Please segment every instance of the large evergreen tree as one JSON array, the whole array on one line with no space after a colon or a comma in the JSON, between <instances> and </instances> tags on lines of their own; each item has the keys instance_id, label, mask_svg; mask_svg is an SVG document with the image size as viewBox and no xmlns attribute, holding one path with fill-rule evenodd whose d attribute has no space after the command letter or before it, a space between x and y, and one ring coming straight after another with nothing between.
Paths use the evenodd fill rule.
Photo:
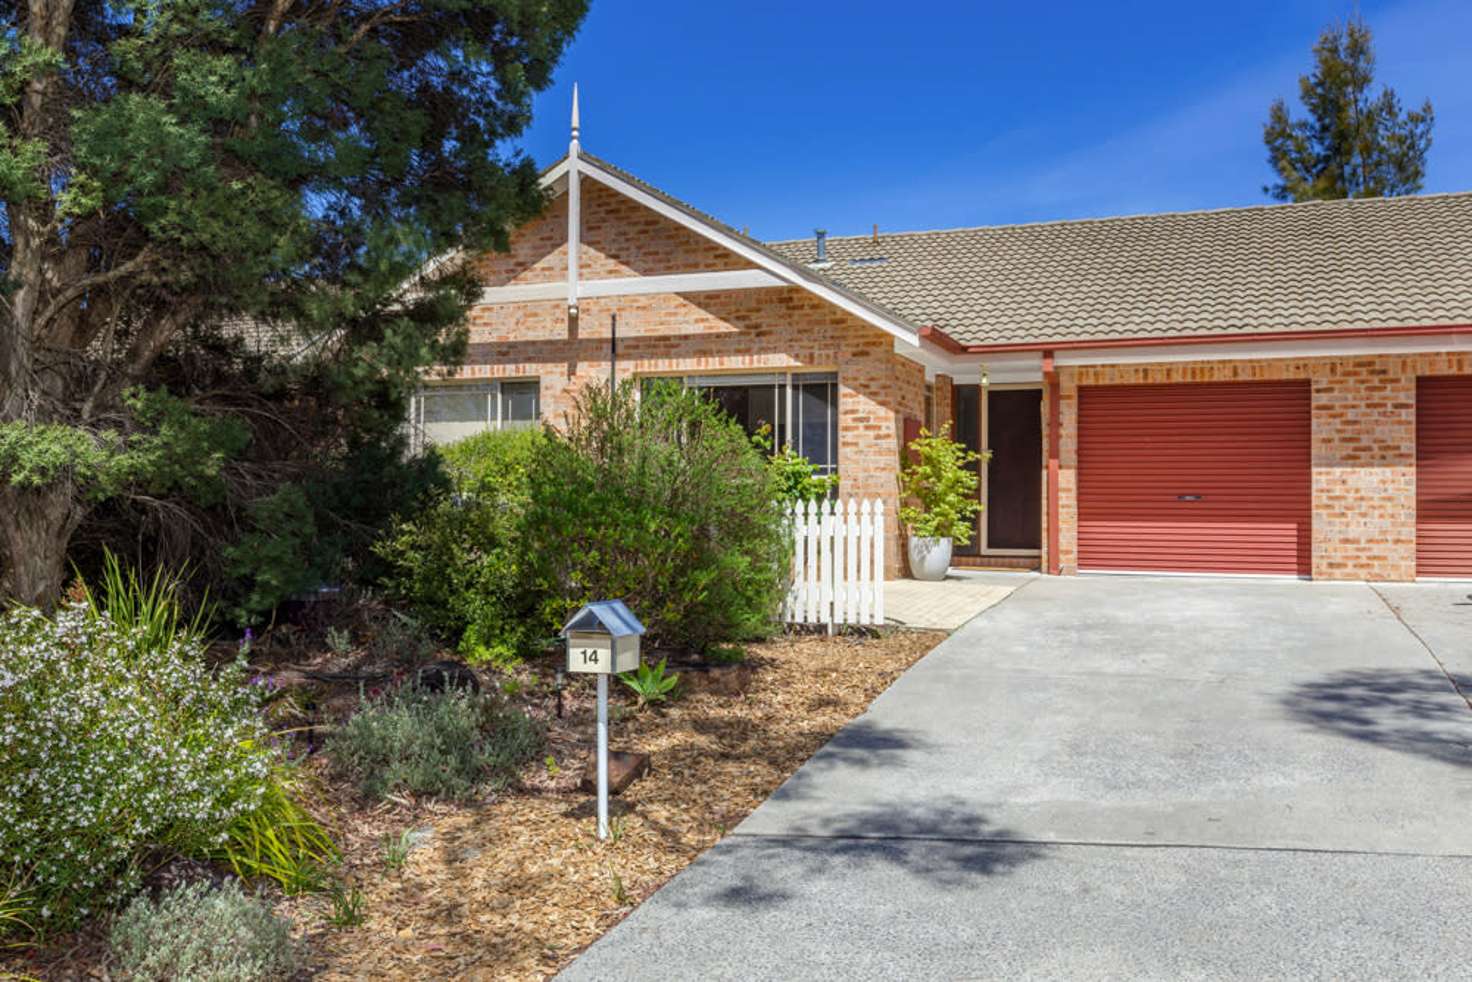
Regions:
<instances>
[{"instance_id":1,"label":"large evergreen tree","mask_svg":"<svg viewBox=\"0 0 1472 982\"><path fill-rule=\"evenodd\" d=\"M583 0L11 0L0 4L0 486L0 596L48 604L62 583L69 539L90 514L131 501L220 504L232 465L238 491L227 511L264 538L243 542L246 553L269 551L272 523L311 523L309 496L361 495L299 465L292 488L263 468L235 465L268 442L297 443L296 458L373 460L402 419L403 393L425 366L454 359L464 346L463 316L475 293L468 273L442 263L434 277L415 276L429 258L505 246L507 230L542 206L533 163L503 148L529 121L531 96L543 87L585 12ZM240 318L290 327L300 338L283 346L307 352L268 369L245 358L219 325ZM192 521L186 508L162 525Z\"/></svg>"},{"instance_id":2,"label":"large evergreen tree","mask_svg":"<svg viewBox=\"0 0 1472 982\"><path fill-rule=\"evenodd\" d=\"M1422 188L1434 117L1429 99L1418 110L1404 111L1394 90L1385 87L1373 92L1375 63L1371 30L1359 19L1326 28L1313 48L1315 70L1299 80L1300 97L1309 117L1295 120L1282 98L1273 103L1263 132L1276 182L1264 187L1265 192L1280 201L1296 201L1391 196L1415 193Z\"/></svg>"}]
</instances>

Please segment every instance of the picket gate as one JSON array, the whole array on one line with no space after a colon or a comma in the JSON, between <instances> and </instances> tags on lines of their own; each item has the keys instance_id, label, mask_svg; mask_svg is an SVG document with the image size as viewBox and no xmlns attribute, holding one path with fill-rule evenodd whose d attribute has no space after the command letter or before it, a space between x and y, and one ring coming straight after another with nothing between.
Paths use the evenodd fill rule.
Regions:
<instances>
[{"instance_id":1,"label":"picket gate","mask_svg":"<svg viewBox=\"0 0 1472 982\"><path fill-rule=\"evenodd\" d=\"M880 500L830 500L790 504L788 514L794 549L790 587L784 606L784 621L791 623L827 625L830 629L841 624L884 624L884 503Z\"/></svg>"}]
</instances>

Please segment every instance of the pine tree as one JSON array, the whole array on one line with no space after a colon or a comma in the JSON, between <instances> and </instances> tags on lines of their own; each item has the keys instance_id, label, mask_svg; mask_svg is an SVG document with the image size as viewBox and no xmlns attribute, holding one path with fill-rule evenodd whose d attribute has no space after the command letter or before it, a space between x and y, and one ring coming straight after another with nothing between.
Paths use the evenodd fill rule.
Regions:
<instances>
[{"instance_id":1,"label":"pine tree","mask_svg":"<svg viewBox=\"0 0 1472 982\"><path fill-rule=\"evenodd\" d=\"M1309 118L1293 119L1284 100L1275 100L1264 128L1264 141L1278 182L1264 186L1264 192L1281 201L1299 201L1392 196L1415 193L1422 188L1434 117L1429 99L1418 110L1404 111L1394 90L1385 86L1373 93L1375 62L1370 28L1360 19L1327 27L1314 46L1315 71L1299 79L1300 97Z\"/></svg>"},{"instance_id":2,"label":"pine tree","mask_svg":"<svg viewBox=\"0 0 1472 982\"><path fill-rule=\"evenodd\" d=\"M341 426L295 454L301 470L314 458L360 458L382 444L349 424L376 415L380 435L403 423L404 390L426 366L452 362L465 345L464 316L478 290L465 269L415 279L429 259L507 247L508 229L536 214L544 203L534 162L506 147L529 123L532 95L543 88L586 11L586 0L33 0L0 4L0 598L50 604L62 584L69 540L101 501L219 498L222 467L263 435L244 437L269 395L279 440L303 445L305 424ZM300 397L270 396L258 379L234 371L217 381L200 364L210 326L241 318L296 327L299 347L321 353L320 371L294 360L286 377ZM327 494L280 487L253 476L251 494L229 512L255 511L269 528ZM306 538L320 541L333 530L308 528ZM162 525L185 525L174 513Z\"/></svg>"}]
</instances>

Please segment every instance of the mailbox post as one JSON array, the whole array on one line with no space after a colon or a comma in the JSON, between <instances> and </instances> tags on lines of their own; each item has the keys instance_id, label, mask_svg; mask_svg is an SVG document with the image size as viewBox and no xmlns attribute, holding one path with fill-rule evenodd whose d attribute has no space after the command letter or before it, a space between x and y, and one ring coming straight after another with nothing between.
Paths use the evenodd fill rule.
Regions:
<instances>
[{"instance_id":1,"label":"mailbox post","mask_svg":"<svg viewBox=\"0 0 1472 982\"><path fill-rule=\"evenodd\" d=\"M572 673L595 674L597 678L597 837L602 840L608 837L608 683L610 675L638 669L640 662L640 639L646 630L621 600L588 603L569 619L562 631L567 647L567 671Z\"/></svg>"}]
</instances>

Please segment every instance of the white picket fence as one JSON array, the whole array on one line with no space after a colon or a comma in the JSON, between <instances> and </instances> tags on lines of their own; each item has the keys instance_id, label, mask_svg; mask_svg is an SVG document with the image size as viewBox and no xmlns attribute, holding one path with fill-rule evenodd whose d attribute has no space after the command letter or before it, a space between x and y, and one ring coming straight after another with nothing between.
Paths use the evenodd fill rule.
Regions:
<instances>
[{"instance_id":1,"label":"white picket fence","mask_svg":"<svg viewBox=\"0 0 1472 982\"><path fill-rule=\"evenodd\" d=\"M791 583L784 607L784 620L790 623L834 625L838 624L884 624L884 503L879 500L848 500L841 502L831 500L790 505L789 514L794 546Z\"/></svg>"}]
</instances>

